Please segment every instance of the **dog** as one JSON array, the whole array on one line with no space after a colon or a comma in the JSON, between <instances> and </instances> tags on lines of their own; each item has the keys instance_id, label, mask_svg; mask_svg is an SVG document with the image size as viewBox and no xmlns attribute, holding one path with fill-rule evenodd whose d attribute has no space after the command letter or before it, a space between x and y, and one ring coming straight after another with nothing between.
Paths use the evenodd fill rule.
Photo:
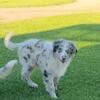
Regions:
<instances>
[{"instance_id":1,"label":"dog","mask_svg":"<svg viewBox=\"0 0 100 100\"><path fill-rule=\"evenodd\" d=\"M3 79L7 77L12 71L15 65L16 63L17 65L17 60L12 60L8 62L5 66L0 68L0 79Z\"/></svg>"},{"instance_id":2,"label":"dog","mask_svg":"<svg viewBox=\"0 0 100 100\"><path fill-rule=\"evenodd\" d=\"M70 41L63 39L58 39L54 41L45 41L38 39L33 39L27 40L23 42L19 43L13 43L11 40L11 39L13 35L14 34L10 33L5 37L5 46L9 49L13 51L13 50L17 50L20 64L22 65L22 73L21 71L22 78L30 87L37 88L38 86L37 84L30 79L30 76L32 71L35 67L39 67L43 74L43 81L45 85L46 90L52 98L57 98L56 92L57 88L57 85L61 77L63 76L67 69L70 63L77 52L77 49L74 43Z\"/></svg>"}]
</instances>

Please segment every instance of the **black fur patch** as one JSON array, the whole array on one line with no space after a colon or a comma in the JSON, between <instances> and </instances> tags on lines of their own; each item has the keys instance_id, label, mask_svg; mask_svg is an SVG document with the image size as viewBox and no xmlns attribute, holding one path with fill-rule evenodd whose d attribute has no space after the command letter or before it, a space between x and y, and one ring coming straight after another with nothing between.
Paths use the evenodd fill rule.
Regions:
<instances>
[{"instance_id":1,"label":"black fur patch","mask_svg":"<svg viewBox=\"0 0 100 100\"><path fill-rule=\"evenodd\" d=\"M28 71L32 71L33 68L30 64Z\"/></svg>"},{"instance_id":2,"label":"black fur patch","mask_svg":"<svg viewBox=\"0 0 100 100\"><path fill-rule=\"evenodd\" d=\"M31 54L27 54L28 58L30 59L31 56L29 55Z\"/></svg>"},{"instance_id":3,"label":"black fur patch","mask_svg":"<svg viewBox=\"0 0 100 100\"><path fill-rule=\"evenodd\" d=\"M28 62L27 56L26 58L25 56L23 57L26 62Z\"/></svg>"},{"instance_id":4,"label":"black fur patch","mask_svg":"<svg viewBox=\"0 0 100 100\"><path fill-rule=\"evenodd\" d=\"M48 83L50 81L46 79L45 78L45 82Z\"/></svg>"},{"instance_id":5,"label":"black fur patch","mask_svg":"<svg viewBox=\"0 0 100 100\"><path fill-rule=\"evenodd\" d=\"M27 49L33 50L32 49L30 46L27 46Z\"/></svg>"},{"instance_id":6,"label":"black fur patch","mask_svg":"<svg viewBox=\"0 0 100 100\"><path fill-rule=\"evenodd\" d=\"M37 43L35 44L35 48L36 47L40 48L40 44L41 40L37 41Z\"/></svg>"},{"instance_id":7,"label":"black fur patch","mask_svg":"<svg viewBox=\"0 0 100 100\"><path fill-rule=\"evenodd\" d=\"M58 40L54 42L53 49L54 54L55 53L59 47L60 45L63 41L64 40Z\"/></svg>"},{"instance_id":8,"label":"black fur patch","mask_svg":"<svg viewBox=\"0 0 100 100\"><path fill-rule=\"evenodd\" d=\"M48 77L48 73L45 69L44 71L44 76L47 77Z\"/></svg>"},{"instance_id":9,"label":"black fur patch","mask_svg":"<svg viewBox=\"0 0 100 100\"><path fill-rule=\"evenodd\" d=\"M28 48L32 54L34 52L32 48L33 47L27 46L27 50Z\"/></svg>"},{"instance_id":10,"label":"black fur patch","mask_svg":"<svg viewBox=\"0 0 100 100\"><path fill-rule=\"evenodd\" d=\"M59 47L58 45L54 45L53 50L54 54L56 52Z\"/></svg>"}]
</instances>

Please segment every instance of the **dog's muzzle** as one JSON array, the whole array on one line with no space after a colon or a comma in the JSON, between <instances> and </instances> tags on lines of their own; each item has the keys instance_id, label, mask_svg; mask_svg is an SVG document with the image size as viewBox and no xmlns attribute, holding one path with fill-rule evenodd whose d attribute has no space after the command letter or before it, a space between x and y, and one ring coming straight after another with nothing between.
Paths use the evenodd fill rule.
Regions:
<instances>
[{"instance_id":1,"label":"dog's muzzle","mask_svg":"<svg viewBox=\"0 0 100 100\"><path fill-rule=\"evenodd\" d=\"M62 63L65 63L66 62L66 58L62 58Z\"/></svg>"}]
</instances>

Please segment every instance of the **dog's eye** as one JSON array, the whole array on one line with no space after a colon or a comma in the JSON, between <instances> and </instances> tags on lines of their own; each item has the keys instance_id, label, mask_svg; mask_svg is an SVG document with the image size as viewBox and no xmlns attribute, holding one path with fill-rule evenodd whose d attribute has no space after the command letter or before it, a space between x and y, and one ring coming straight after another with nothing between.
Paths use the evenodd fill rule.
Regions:
<instances>
[{"instance_id":1,"label":"dog's eye","mask_svg":"<svg viewBox=\"0 0 100 100\"><path fill-rule=\"evenodd\" d=\"M62 52L62 48L59 48L58 51L58 53Z\"/></svg>"},{"instance_id":2,"label":"dog's eye","mask_svg":"<svg viewBox=\"0 0 100 100\"><path fill-rule=\"evenodd\" d=\"M66 53L69 54L71 52L68 50L66 50Z\"/></svg>"}]
</instances>

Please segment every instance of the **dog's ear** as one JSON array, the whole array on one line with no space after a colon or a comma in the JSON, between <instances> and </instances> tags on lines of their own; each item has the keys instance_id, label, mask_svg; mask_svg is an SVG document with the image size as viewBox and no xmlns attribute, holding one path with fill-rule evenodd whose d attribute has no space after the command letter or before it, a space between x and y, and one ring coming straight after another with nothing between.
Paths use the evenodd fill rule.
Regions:
<instances>
[{"instance_id":1,"label":"dog's ear","mask_svg":"<svg viewBox=\"0 0 100 100\"><path fill-rule=\"evenodd\" d=\"M63 41L64 43L64 39L59 39L55 41L54 40L53 47L53 52L55 53L59 47L59 45L60 47Z\"/></svg>"},{"instance_id":2,"label":"dog's ear","mask_svg":"<svg viewBox=\"0 0 100 100\"><path fill-rule=\"evenodd\" d=\"M55 53L59 47L60 43L59 39L58 41L57 39L55 42L54 40L53 47L53 52Z\"/></svg>"}]
</instances>

